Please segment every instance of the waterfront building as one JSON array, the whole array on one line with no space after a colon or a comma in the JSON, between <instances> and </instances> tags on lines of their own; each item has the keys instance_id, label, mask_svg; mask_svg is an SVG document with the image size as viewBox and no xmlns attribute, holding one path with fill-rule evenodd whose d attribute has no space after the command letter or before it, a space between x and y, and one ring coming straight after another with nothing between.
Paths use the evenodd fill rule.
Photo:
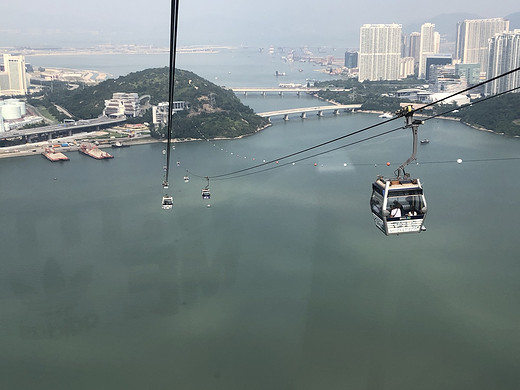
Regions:
<instances>
[{"instance_id":1,"label":"waterfront building","mask_svg":"<svg viewBox=\"0 0 520 390\"><path fill-rule=\"evenodd\" d=\"M367 80L371 81L386 80L395 80L399 79L400 62L401 52L401 37L402 25L398 24L366 24L361 27L360 34L360 48L358 60L359 74L358 78L360 82Z\"/></svg>"},{"instance_id":2,"label":"waterfront building","mask_svg":"<svg viewBox=\"0 0 520 390\"><path fill-rule=\"evenodd\" d=\"M489 19L483 19L465 20L457 24L456 58L461 60L462 64L473 64L478 63L480 66L480 72L487 72L487 66L489 47L488 42L494 35L509 31L509 21L502 18L491 18Z\"/></svg>"},{"instance_id":3,"label":"waterfront building","mask_svg":"<svg viewBox=\"0 0 520 390\"><path fill-rule=\"evenodd\" d=\"M346 52L345 53L345 60L344 65L345 67L350 69L355 68L357 68L358 64L358 52L348 51Z\"/></svg>"},{"instance_id":4,"label":"waterfront building","mask_svg":"<svg viewBox=\"0 0 520 390\"><path fill-rule=\"evenodd\" d=\"M430 56L439 52L440 44L440 34L435 31L435 24L430 23L426 23L421 26L420 42L419 55L419 67L418 74L419 78L425 78L427 71L426 58Z\"/></svg>"},{"instance_id":5,"label":"waterfront building","mask_svg":"<svg viewBox=\"0 0 520 390\"><path fill-rule=\"evenodd\" d=\"M500 75L513 69L520 67L520 29L510 32L506 32L496 35L489 40L489 53L487 75L489 79ZM489 95L500 93L515 88L520 87L520 72L515 72L486 84L485 92Z\"/></svg>"},{"instance_id":6,"label":"waterfront building","mask_svg":"<svg viewBox=\"0 0 520 390\"><path fill-rule=\"evenodd\" d=\"M21 95L27 94L27 84L25 60L23 56L13 56L9 54L3 54L0 63L0 95L8 96Z\"/></svg>"},{"instance_id":7,"label":"waterfront building","mask_svg":"<svg viewBox=\"0 0 520 390\"><path fill-rule=\"evenodd\" d=\"M141 110L140 99L137 93L130 93L119 92L113 93L113 97L109 100L105 100L105 108L103 114L107 116L118 117L118 116L137 117L142 114Z\"/></svg>"},{"instance_id":8,"label":"waterfront building","mask_svg":"<svg viewBox=\"0 0 520 390\"><path fill-rule=\"evenodd\" d=\"M480 64L466 64L456 63L455 66L455 75L465 78L469 86L470 85L474 85L480 82Z\"/></svg>"},{"instance_id":9,"label":"waterfront building","mask_svg":"<svg viewBox=\"0 0 520 390\"><path fill-rule=\"evenodd\" d=\"M464 77L460 77L455 74L455 65L431 65L429 68L429 81L430 89L434 92L447 92L454 93L464 89L467 87L467 82Z\"/></svg>"},{"instance_id":10,"label":"waterfront building","mask_svg":"<svg viewBox=\"0 0 520 390\"><path fill-rule=\"evenodd\" d=\"M452 64L452 59L451 55L447 54L429 54L429 55L425 57L425 80L430 80L430 70L431 66Z\"/></svg>"}]
</instances>

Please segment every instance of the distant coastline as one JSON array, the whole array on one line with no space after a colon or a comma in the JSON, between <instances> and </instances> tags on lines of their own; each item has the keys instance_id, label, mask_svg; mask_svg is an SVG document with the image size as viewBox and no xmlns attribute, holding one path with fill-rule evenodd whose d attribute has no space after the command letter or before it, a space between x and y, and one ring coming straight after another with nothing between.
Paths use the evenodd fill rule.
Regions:
<instances>
[{"instance_id":1,"label":"distant coastline","mask_svg":"<svg viewBox=\"0 0 520 390\"><path fill-rule=\"evenodd\" d=\"M7 48L7 51L13 54L35 57L38 56L70 56L93 55L132 55L155 54L169 54L169 48L127 45L123 46L98 46L90 48L81 48L83 49L74 48ZM177 49L177 54L213 54L218 53L222 50L232 49L236 47L228 46L215 46L210 45L206 46L186 46Z\"/></svg>"}]
</instances>

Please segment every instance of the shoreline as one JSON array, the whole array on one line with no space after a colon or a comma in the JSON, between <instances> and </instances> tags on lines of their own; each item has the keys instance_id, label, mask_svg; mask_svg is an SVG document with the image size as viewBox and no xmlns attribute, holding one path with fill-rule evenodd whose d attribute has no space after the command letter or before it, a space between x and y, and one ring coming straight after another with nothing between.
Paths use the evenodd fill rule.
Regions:
<instances>
[{"instance_id":1,"label":"shoreline","mask_svg":"<svg viewBox=\"0 0 520 390\"><path fill-rule=\"evenodd\" d=\"M46 143L44 144L27 144L0 148L0 160L4 158L9 158L35 156L41 156L43 151L50 146ZM120 142L128 146L134 146L157 143L166 143L168 140L160 139L156 139L149 136L143 136L138 138L130 138L111 140L111 143L101 143L96 146L100 149L111 148L113 143L116 141ZM273 125L270 123L265 126L258 129L254 132L249 134L245 134L237 137L218 137L210 139L200 138L176 138L172 139L172 143L182 143L186 142L230 140L240 139L249 136L251 136ZM75 146L70 146L55 148L56 152L61 152L65 153L72 152L76 152L79 150L79 146L73 145ZM91 142L100 141L92 136ZM28 150L20 150L23 148ZM77 141L70 141L75 143Z\"/></svg>"},{"instance_id":2,"label":"shoreline","mask_svg":"<svg viewBox=\"0 0 520 390\"><path fill-rule=\"evenodd\" d=\"M0 148L0 159L15 157L23 157L39 155L48 147L48 144L42 145L37 145L25 144ZM232 140L241 139L245 137L252 136L265 129L272 126L271 122L252 133L243 135L236 137L218 137L209 139L203 138L176 138L172 139L171 143L178 143L202 141L211 141ZM130 146L135 146L156 143L164 143L168 140L160 139L156 139L149 136L145 136L138 138L126 138L123 142L120 138L116 140ZM504 133L499 133L492 130L481 127L464 122L458 118L444 117L438 117L435 119L457 121L475 130L488 132L496 135L514 138L520 138L520 136L511 136ZM369 114L381 115L386 111L368 110L358 110L354 113ZM59 148L55 151L70 152L74 152L79 150L79 146L69 146L67 147ZM113 143L100 143L97 148L111 148ZM418 114L418 117L427 117L427 115L422 114ZM91 142L100 141L93 137ZM22 147L29 150L20 150Z\"/></svg>"}]
</instances>

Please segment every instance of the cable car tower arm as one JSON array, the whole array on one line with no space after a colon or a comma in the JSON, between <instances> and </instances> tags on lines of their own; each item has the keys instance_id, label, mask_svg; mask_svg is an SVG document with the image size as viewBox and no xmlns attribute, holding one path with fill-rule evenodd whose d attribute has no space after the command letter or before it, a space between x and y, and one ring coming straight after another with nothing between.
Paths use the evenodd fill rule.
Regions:
<instances>
[{"instance_id":1,"label":"cable car tower arm","mask_svg":"<svg viewBox=\"0 0 520 390\"><path fill-rule=\"evenodd\" d=\"M413 137L413 144L412 153L410 157L396 169L396 175L399 179L401 171L404 179L410 176L405 171L405 167L410 163L416 159L417 148L418 140L418 126L424 123L422 120L414 120L412 107L411 105L404 108L396 113L399 116L404 116L405 120L405 128L411 128Z\"/></svg>"}]
</instances>

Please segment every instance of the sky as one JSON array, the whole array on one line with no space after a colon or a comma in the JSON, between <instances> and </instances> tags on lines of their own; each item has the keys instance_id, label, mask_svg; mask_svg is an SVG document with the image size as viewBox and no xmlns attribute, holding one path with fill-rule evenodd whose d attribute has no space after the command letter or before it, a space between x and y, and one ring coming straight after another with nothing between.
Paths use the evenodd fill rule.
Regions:
<instances>
[{"instance_id":1,"label":"sky","mask_svg":"<svg viewBox=\"0 0 520 390\"><path fill-rule=\"evenodd\" d=\"M352 48L359 45L359 29L363 23L401 23L406 31L406 26L418 25L442 14L459 13L473 17L503 17L520 11L518 0L501 0L497 2L478 0L438 0L425 7L425 3L399 0L369 0L357 2L341 0L330 0L322 2L306 0L264 0L260 1L242 0L180 0L179 45L231 45L264 46L313 45ZM162 46L168 46L170 1L162 0L149 0L142 2L123 0L91 0L87 2L78 2L67 0L55 0L48 2L37 0L26 0L22 2L7 1L0 5L0 47L20 46L39 47L86 47L99 44L132 44Z\"/></svg>"}]
</instances>

